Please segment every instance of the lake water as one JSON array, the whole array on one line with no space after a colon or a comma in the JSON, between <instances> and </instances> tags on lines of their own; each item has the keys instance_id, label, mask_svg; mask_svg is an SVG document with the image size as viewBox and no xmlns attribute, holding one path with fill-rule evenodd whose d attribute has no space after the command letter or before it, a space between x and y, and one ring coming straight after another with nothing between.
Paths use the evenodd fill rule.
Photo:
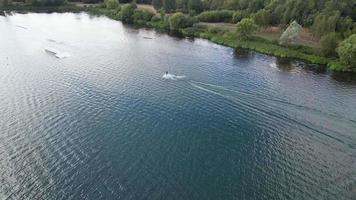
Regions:
<instances>
[{"instance_id":1,"label":"lake water","mask_svg":"<svg viewBox=\"0 0 356 200\"><path fill-rule=\"evenodd\" d=\"M288 62L265 55L220 46L204 40L191 40L175 38L148 30L131 28L104 17L94 17L86 14L55 13L51 14L15 14L0 18L0 199L220 199L356 199L356 75L314 71L296 61ZM171 73L163 78L165 71Z\"/></svg>"}]
</instances>

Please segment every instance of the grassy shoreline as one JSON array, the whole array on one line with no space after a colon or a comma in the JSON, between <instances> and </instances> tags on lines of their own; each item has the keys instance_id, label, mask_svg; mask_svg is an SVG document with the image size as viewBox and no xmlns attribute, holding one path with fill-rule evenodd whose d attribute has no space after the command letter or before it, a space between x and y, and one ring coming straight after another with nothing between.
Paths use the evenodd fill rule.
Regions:
<instances>
[{"instance_id":1,"label":"grassy shoreline","mask_svg":"<svg viewBox=\"0 0 356 200\"><path fill-rule=\"evenodd\" d=\"M288 47L279 45L277 42L273 42L259 37L253 37L248 40L239 40L236 35L230 32L219 32L219 30L212 31L207 28L201 27L189 27L178 31L182 36L206 39L215 43L218 44L234 48L239 48L246 49L277 57L301 60L308 63L319 65L319 67L327 66L327 69L334 71L342 71L343 66L337 59L324 57L316 54L312 48L301 46L294 46ZM29 5L15 5L4 7L0 7L0 12L8 12L13 11L22 13L23 12L86 12L95 15L103 15L115 20L120 20L117 16L117 11L99 7L97 6L77 6L71 3L62 6L48 7L37 7ZM152 22L134 23L135 26L155 29L161 32L169 33L170 29L164 26L161 21L157 22Z\"/></svg>"}]
</instances>

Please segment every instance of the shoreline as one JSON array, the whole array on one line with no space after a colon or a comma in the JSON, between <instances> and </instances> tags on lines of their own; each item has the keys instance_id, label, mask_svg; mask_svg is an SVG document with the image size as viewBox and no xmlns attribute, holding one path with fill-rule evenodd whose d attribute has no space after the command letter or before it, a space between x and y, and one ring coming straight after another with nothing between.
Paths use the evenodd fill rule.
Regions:
<instances>
[{"instance_id":1,"label":"shoreline","mask_svg":"<svg viewBox=\"0 0 356 200\"><path fill-rule=\"evenodd\" d=\"M188 27L175 32L181 36L187 38L196 38L205 39L217 44L233 48L237 48L249 50L264 54L281 58L285 58L299 60L311 64L317 65L317 69L325 68L330 71L355 73L355 71L342 70L343 65L336 58L329 58L314 54L312 48L303 46L291 46L289 47L280 45L276 42L271 41L255 36L248 40L238 40L235 35L231 33L227 33L221 34L220 32L214 33L210 32L208 29L200 28ZM33 12L43 13L54 12L71 12L76 13L81 12L85 12L93 15L104 16L117 21L122 21L116 16L116 11L96 6L78 6L74 4L67 4L62 6L48 7L37 7L29 5L16 5L4 7L0 7L1 15L5 12L16 12L20 13ZM146 28L153 29L157 31L169 34L173 32L170 30L161 26L160 22L145 22L140 24L134 23L132 25L138 28Z\"/></svg>"}]
</instances>

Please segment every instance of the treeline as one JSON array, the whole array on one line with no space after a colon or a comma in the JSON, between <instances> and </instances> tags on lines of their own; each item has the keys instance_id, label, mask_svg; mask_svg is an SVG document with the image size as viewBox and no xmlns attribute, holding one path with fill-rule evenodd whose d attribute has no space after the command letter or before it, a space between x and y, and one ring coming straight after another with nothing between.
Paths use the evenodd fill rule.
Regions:
<instances>
[{"instance_id":1,"label":"treeline","mask_svg":"<svg viewBox=\"0 0 356 200\"><path fill-rule=\"evenodd\" d=\"M221 36L229 38L228 43L233 44L235 40L229 40L237 36L236 40L252 41L254 34L260 27L277 26L287 27L277 42L281 47L298 48L301 59L311 53L316 56L309 56L310 60L318 60L317 63L329 63L328 58L334 58L340 60L342 65L336 64L333 68L339 70L356 70L356 25L355 21L356 9L356 0L241 0L136 0L132 1L126 0L119 0L119 3L132 3L124 5L119 12L118 16L123 22L139 24L171 30L178 31L187 35L192 35L200 37L219 37ZM302 31L303 26L311 29L315 37L320 39L321 49L310 50L304 47L299 47L297 41ZM198 22L221 22L236 23L236 29L235 33L227 32L219 28L209 28L200 26ZM136 9L135 3L139 3L152 4L154 8L158 11L158 15L149 14L148 12ZM277 43L266 45L270 47ZM274 52L271 50L263 50L267 52ZM106 2L113 1L118 0L106 0ZM317 56L324 56L323 58Z\"/></svg>"},{"instance_id":2,"label":"treeline","mask_svg":"<svg viewBox=\"0 0 356 200\"><path fill-rule=\"evenodd\" d=\"M238 11L241 16L239 17L252 17L261 26L288 24L295 20L304 27L310 27L312 30L315 36L320 37L331 32L337 32L342 34L341 36L344 38L356 32L356 0L137 0L137 3L151 4L157 9L162 9L166 12L180 12L194 14L198 14L205 11L225 10ZM214 12L216 13L210 13L213 22L219 22L220 17L216 15L227 13ZM221 17L221 22L237 22L232 19L232 14L230 13L229 21L226 16ZM120 0L120 2L127 2L130 0Z\"/></svg>"}]
</instances>

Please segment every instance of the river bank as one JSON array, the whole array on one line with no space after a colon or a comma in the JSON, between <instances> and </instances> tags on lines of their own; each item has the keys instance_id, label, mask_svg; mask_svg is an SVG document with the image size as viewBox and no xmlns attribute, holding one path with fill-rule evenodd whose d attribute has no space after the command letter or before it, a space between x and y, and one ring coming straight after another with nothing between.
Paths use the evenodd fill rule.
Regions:
<instances>
[{"instance_id":1,"label":"river bank","mask_svg":"<svg viewBox=\"0 0 356 200\"><path fill-rule=\"evenodd\" d=\"M330 58L320 55L315 48L303 46L285 46L279 45L277 41L272 41L256 36L252 37L247 40L240 40L234 32L222 30L217 28L212 29L207 26L196 23L191 27L185 28L174 31L174 34L184 37L201 38L206 39L218 44L235 48L243 48L270 55L283 58L298 59L311 64L315 64L319 68L327 67L327 69L334 71L345 71L346 67L336 58ZM121 20L118 14L118 9L108 9L104 8L99 5L88 5L78 6L77 4L67 3L67 5L50 7L39 7L28 5L14 5L0 8L1 12L7 11L24 12L87 12L94 15L103 15L115 20ZM167 21L163 16L160 20L152 20L146 21L144 20L132 21L132 24L138 27L150 28L170 34L172 32Z\"/></svg>"}]
</instances>

